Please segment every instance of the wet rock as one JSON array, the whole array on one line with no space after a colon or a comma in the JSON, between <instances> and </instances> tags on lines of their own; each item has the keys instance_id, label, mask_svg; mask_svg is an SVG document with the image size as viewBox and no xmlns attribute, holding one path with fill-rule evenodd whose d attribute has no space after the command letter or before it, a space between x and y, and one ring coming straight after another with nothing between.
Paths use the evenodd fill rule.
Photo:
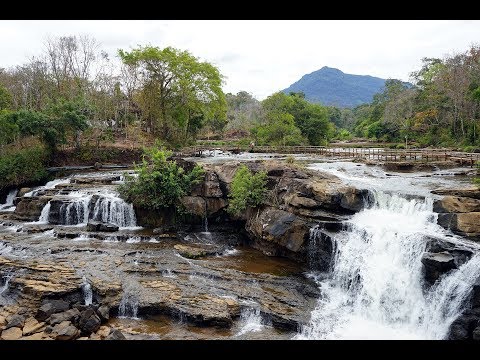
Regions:
<instances>
[{"instance_id":1,"label":"wet rock","mask_svg":"<svg viewBox=\"0 0 480 360\"><path fill-rule=\"evenodd\" d=\"M429 283L433 284L440 276L449 271L453 269L457 268L455 264L454 257L447 252L435 253L428 253L428 252L422 255L422 262L424 266L425 272L425 278Z\"/></svg>"},{"instance_id":2,"label":"wet rock","mask_svg":"<svg viewBox=\"0 0 480 360\"><path fill-rule=\"evenodd\" d=\"M21 187L17 194L17 197L22 197L27 193L31 191L32 191L32 189L28 187L23 187L22 189Z\"/></svg>"},{"instance_id":3,"label":"wet rock","mask_svg":"<svg viewBox=\"0 0 480 360\"><path fill-rule=\"evenodd\" d=\"M57 313L63 312L69 309L69 303L66 302L62 300L49 300L41 306L38 310L35 316L35 318L39 321L44 321L48 319L52 314Z\"/></svg>"},{"instance_id":4,"label":"wet rock","mask_svg":"<svg viewBox=\"0 0 480 360\"><path fill-rule=\"evenodd\" d=\"M434 203L433 211L439 213L459 213L480 212L480 199L469 198L467 197L446 196L439 200L435 200Z\"/></svg>"},{"instance_id":5,"label":"wet rock","mask_svg":"<svg viewBox=\"0 0 480 360\"><path fill-rule=\"evenodd\" d=\"M215 255L215 254L219 253L219 249L214 247L215 248L213 248L206 246L201 247L199 246L193 246L187 245L177 244L173 246L177 250L181 256L192 259L196 259L211 255Z\"/></svg>"},{"instance_id":6,"label":"wet rock","mask_svg":"<svg viewBox=\"0 0 480 360\"><path fill-rule=\"evenodd\" d=\"M100 318L98 316L93 309L90 308L82 312L78 323L79 327L82 331L83 332L89 334L93 332L95 332L100 328L101 322Z\"/></svg>"},{"instance_id":7,"label":"wet rock","mask_svg":"<svg viewBox=\"0 0 480 360\"><path fill-rule=\"evenodd\" d=\"M18 327L12 327L2 331L0 338L3 340L17 340L21 338L22 336L22 330Z\"/></svg>"},{"instance_id":8,"label":"wet rock","mask_svg":"<svg viewBox=\"0 0 480 360\"><path fill-rule=\"evenodd\" d=\"M309 228L305 222L292 213L270 207L265 208L257 211L255 216L250 216L246 224L246 229L253 239L260 239L269 243L273 243L294 252L299 251L309 233Z\"/></svg>"},{"instance_id":9,"label":"wet rock","mask_svg":"<svg viewBox=\"0 0 480 360\"><path fill-rule=\"evenodd\" d=\"M206 203L204 198L203 197L193 196L185 196L180 199L181 203L189 213L202 217L202 218L206 216Z\"/></svg>"},{"instance_id":10,"label":"wet rock","mask_svg":"<svg viewBox=\"0 0 480 360\"><path fill-rule=\"evenodd\" d=\"M461 213L456 215L456 231L464 234L467 236L476 238L480 237L480 212L471 212L469 213Z\"/></svg>"},{"instance_id":11,"label":"wet rock","mask_svg":"<svg viewBox=\"0 0 480 360\"><path fill-rule=\"evenodd\" d=\"M478 325L474 330L472 334L472 336L473 340L480 341L480 328Z\"/></svg>"},{"instance_id":12,"label":"wet rock","mask_svg":"<svg viewBox=\"0 0 480 360\"><path fill-rule=\"evenodd\" d=\"M205 176L204 189L202 196L206 197L219 198L223 196L223 192L221 189L219 180L218 176L215 172L211 171L208 171Z\"/></svg>"},{"instance_id":13,"label":"wet rock","mask_svg":"<svg viewBox=\"0 0 480 360\"><path fill-rule=\"evenodd\" d=\"M15 314L6 318L7 326L6 324L5 329L7 329L13 327L17 327L21 328L23 327L25 323L26 317L22 315Z\"/></svg>"},{"instance_id":14,"label":"wet rock","mask_svg":"<svg viewBox=\"0 0 480 360\"><path fill-rule=\"evenodd\" d=\"M456 228L456 214L446 213L439 213L438 216L437 223L444 228L448 230L452 229L453 230L457 229Z\"/></svg>"},{"instance_id":15,"label":"wet rock","mask_svg":"<svg viewBox=\"0 0 480 360\"><path fill-rule=\"evenodd\" d=\"M100 317L102 321L106 321L109 320L109 316L110 310L108 306L104 305L103 305L98 308L97 312Z\"/></svg>"},{"instance_id":16,"label":"wet rock","mask_svg":"<svg viewBox=\"0 0 480 360\"><path fill-rule=\"evenodd\" d=\"M108 340L126 340L125 336L124 336L120 330L116 329L112 329L109 334L106 338Z\"/></svg>"},{"instance_id":17,"label":"wet rock","mask_svg":"<svg viewBox=\"0 0 480 360\"><path fill-rule=\"evenodd\" d=\"M120 175L110 175L112 176L92 177L77 177L72 179L72 183L81 184L110 184L114 181L119 181L120 179ZM100 166L101 168L101 163Z\"/></svg>"},{"instance_id":18,"label":"wet rock","mask_svg":"<svg viewBox=\"0 0 480 360\"><path fill-rule=\"evenodd\" d=\"M17 202L16 207L14 213L19 217L25 220L35 221L39 219L41 212L44 207L51 199L51 197L42 196L40 197L34 196L36 197L26 197L22 198Z\"/></svg>"},{"instance_id":19,"label":"wet rock","mask_svg":"<svg viewBox=\"0 0 480 360\"><path fill-rule=\"evenodd\" d=\"M305 197L302 197L295 195L288 200L288 203L290 206L307 208L310 209L314 209L319 207L319 204L313 199Z\"/></svg>"},{"instance_id":20,"label":"wet rock","mask_svg":"<svg viewBox=\"0 0 480 360\"><path fill-rule=\"evenodd\" d=\"M152 233L155 234L164 234L173 233L177 231L177 229L175 225L167 225L165 226L158 227L154 229L153 229Z\"/></svg>"},{"instance_id":21,"label":"wet rock","mask_svg":"<svg viewBox=\"0 0 480 360\"><path fill-rule=\"evenodd\" d=\"M115 232L119 230L119 226L115 225L115 224L99 222L90 220L87 224L87 231L94 232L100 231L101 232Z\"/></svg>"},{"instance_id":22,"label":"wet rock","mask_svg":"<svg viewBox=\"0 0 480 360\"><path fill-rule=\"evenodd\" d=\"M55 340L72 340L77 338L80 336L80 332L75 326L74 327L70 321L64 321L58 324L57 324L52 328L51 335Z\"/></svg>"},{"instance_id":23,"label":"wet rock","mask_svg":"<svg viewBox=\"0 0 480 360\"><path fill-rule=\"evenodd\" d=\"M465 197L480 200L480 189L477 187L468 187L470 188L450 189L437 189L432 191L433 194L449 196L461 197Z\"/></svg>"},{"instance_id":24,"label":"wet rock","mask_svg":"<svg viewBox=\"0 0 480 360\"><path fill-rule=\"evenodd\" d=\"M23 336L27 336L42 331L45 326L45 322L39 322L33 317L28 317L30 318L26 319L25 324L23 328Z\"/></svg>"},{"instance_id":25,"label":"wet rock","mask_svg":"<svg viewBox=\"0 0 480 360\"><path fill-rule=\"evenodd\" d=\"M228 203L226 199L220 198L206 198L207 213L208 217L212 216L216 216L221 210L225 209L228 205Z\"/></svg>"},{"instance_id":26,"label":"wet rock","mask_svg":"<svg viewBox=\"0 0 480 360\"><path fill-rule=\"evenodd\" d=\"M77 308L73 308L66 311L60 313L52 314L47 320L47 322L51 325L55 325L60 323L64 321L70 321L74 323L76 323L76 322L80 316L80 312Z\"/></svg>"}]
</instances>

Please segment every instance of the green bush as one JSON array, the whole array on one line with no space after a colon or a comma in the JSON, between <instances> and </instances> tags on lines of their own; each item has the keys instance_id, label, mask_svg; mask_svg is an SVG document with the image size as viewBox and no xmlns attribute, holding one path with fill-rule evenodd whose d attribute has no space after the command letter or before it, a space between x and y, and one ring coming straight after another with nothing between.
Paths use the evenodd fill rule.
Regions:
<instances>
[{"instance_id":1,"label":"green bush","mask_svg":"<svg viewBox=\"0 0 480 360\"><path fill-rule=\"evenodd\" d=\"M135 167L138 173L138 177L127 176L125 183L120 186L119 190L121 197L139 207L158 210L164 208L169 208L173 207L179 211L179 199L188 193L193 185L197 184L201 181L204 171L200 166L196 165L191 172L187 173L172 160L168 160L172 152L154 147L145 151L142 164Z\"/></svg>"},{"instance_id":2,"label":"green bush","mask_svg":"<svg viewBox=\"0 0 480 360\"><path fill-rule=\"evenodd\" d=\"M267 177L266 172L260 172L253 174L245 165L241 165L236 172L231 185L231 191L229 195L230 200L228 209L227 210L230 214L238 215L244 211L249 207L255 207L259 205L263 202L266 192L266 187Z\"/></svg>"},{"instance_id":3,"label":"green bush","mask_svg":"<svg viewBox=\"0 0 480 360\"><path fill-rule=\"evenodd\" d=\"M48 158L47 152L43 146L39 145L35 145L28 148L8 151L1 154L0 159L0 191L12 187L17 187L25 184L37 182L46 179L48 174L45 168L45 165Z\"/></svg>"}]
</instances>

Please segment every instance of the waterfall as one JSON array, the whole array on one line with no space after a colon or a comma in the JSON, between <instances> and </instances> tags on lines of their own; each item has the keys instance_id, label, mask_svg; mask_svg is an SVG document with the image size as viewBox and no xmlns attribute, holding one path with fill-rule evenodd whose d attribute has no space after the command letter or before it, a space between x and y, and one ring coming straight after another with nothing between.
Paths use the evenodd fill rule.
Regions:
<instances>
[{"instance_id":1,"label":"waterfall","mask_svg":"<svg viewBox=\"0 0 480 360\"><path fill-rule=\"evenodd\" d=\"M101 195L96 201L93 209L92 220L115 224L121 227L136 227L136 218L132 203L128 204L122 199L110 194Z\"/></svg>"},{"instance_id":2,"label":"waterfall","mask_svg":"<svg viewBox=\"0 0 480 360\"><path fill-rule=\"evenodd\" d=\"M138 319L138 310L139 302L137 296L132 293L128 292L125 292L122 298L119 306L118 315L121 318L129 318Z\"/></svg>"},{"instance_id":3,"label":"waterfall","mask_svg":"<svg viewBox=\"0 0 480 360\"><path fill-rule=\"evenodd\" d=\"M60 220L61 224L65 225L69 225L86 224L89 218L89 204L92 197L91 195L85 195L74 199L74 201L66 203L61 205L59 210L60 214Z\"/></svg>"},{"instance_id":4,"label":"waterfall","mask_svg":"<svg viewBox=\"0 0 480 360\"><path fill-rule=\"evenodd\" d=\"M45 190L54 189L57 185L62 184L66 184L70 183L70 179L66 178L68 179L56 179L48 182L43 186L41 186L31 191L24 194L23 196L25 197L29 197L36 196L40 191Z\"/></svg>"},{"instance_id":5,"label":"waterfall","mask_svg":"<svg viewBox=\"0 0 480 360\"><path fill-rule=\"evenodd\" d=\"M18 192L18 190L16 189L12 189L8 194L6 198L6 202L4 204L0 204L0 210L9 211L14 211L15 207L13 206L13 202Z\"/></svg>"},{"instance_id":6,"label":"waterfall","mask_svg":"<svg viewBox=\"0 0 480 360\"><path fill-rule=\"evenodd\" d=\"M375 205L354 215L347 225L346 229L335 236L335 246L331 274L318 280L322 294L311 316L310 321L295 338L300 339L359 339L363 338L380 339L442 339L447 336L450 324L462 313L462 306L480 272L480 255L474 256L457 270L447 274L440 279L435 286L425 291L423 280L421 257L426 247L426 236L440 236L446 232L436 224L437 215L433 211L433 200L428 197L424 201L416 199L408 200L396 195L391 195L381 192L375 192Z\"/></svg>"},{"instance_id":7,"label":"waterfall","mask_svg":"<svg viewBox=\"0 0 480 360\"><path fill-rule=\"evenodd\" d=\"M258 304L251 302L254 307L247 307L242 310L240 316L240 324L241 328L235 336L240 336L250 332L257 332L261 331L264 327L260 310Z\"/></svg>"},{"instance_id":8,"label":"waterfall","mask_svg":"<svg viewBox=\"0 0 480 360\"><path fill-rule=\"evenodd\" d=\"M84 275L83 277L82 286L82 290L84 297L84 305L91 305L93 301L93 294L90 283L88 281Z\"/></svg>"},{"instance_id":9,"label":"waterfall","mask_svg":"<svg viewBox=\"0 0 480 360\"><path fill-rule=\"evenodd\" d=\"M8 273L4 275L3 274L2 279L3 285L0 286L0 304L3 305L6 303L8 303L8 299L3 296L5 295L3 295L8 289L10 280L12 279L13 275L12 273Z\"/></svg>"},{"instance_id":10,"label":"waterfall","mask_svg":"<svg viewBox=\"0 0 480 360\"><path fill-rule=\"evenodd\" d=\"M44 207L41 212L38 222L38 223L47 224L48 224L49 220L49 214L51 205L49 201Z\"/></svg>"}]
</instances>

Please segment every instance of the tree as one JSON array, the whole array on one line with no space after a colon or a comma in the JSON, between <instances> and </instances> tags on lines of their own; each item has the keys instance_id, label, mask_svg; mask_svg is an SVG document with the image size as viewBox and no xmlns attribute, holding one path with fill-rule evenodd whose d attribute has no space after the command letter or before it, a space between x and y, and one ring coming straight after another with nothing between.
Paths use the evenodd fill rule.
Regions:
<instances>
[{"instance_id":1,"label":"tree","mask_svg":"<svg viewBox=\"0 0 480 360\"><path fill-rule=\"evenodd\" d=\"M0 111L3 110L8 109L11 107L12 103L12 97L8 90L5 87L0 84Z\"/></svg>"},{"instance_id":2,"label":"tree","mask_svg":"<svg viewBox=\"0 0 480 360\"><path fill-rule=\"evenodd\" d=\"M207 62L202 62L188 52L169 47L162 49L150 46L135 48L129 52L120 49L118 53L124 64L134 71L137 80L136 87L136 99L142 111L142 116L150 132L156 135L160 134L165 139L171 139L176 133L179 129L185 139L189 134L194 134L205 120L226 117L226 100L221 88L223 77L215 66Z\"/></svg>"},{"instance_id":3,"label":"tree","mask_svg":"<svg viewBox=\"0 0 480 360\"><path fill-rule=\"evenodd\" d=\"M228 195L230 199L227 211L233 214L238 215L244 212L249 207L253 208L258 206L263 202L266 192L267 175L264 171L253 174L245 165L241 165L237 170L232 181L230 194Z\"/></svg>"}]
</instances>

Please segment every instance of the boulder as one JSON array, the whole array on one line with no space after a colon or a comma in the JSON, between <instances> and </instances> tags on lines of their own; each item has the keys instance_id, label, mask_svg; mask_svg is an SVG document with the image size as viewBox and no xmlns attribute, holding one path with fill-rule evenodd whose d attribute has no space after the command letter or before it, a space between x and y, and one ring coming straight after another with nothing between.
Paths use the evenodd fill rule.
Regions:
<instances>
[{"instance_id":1,"label":"boulder","mask_svg":"<svg viewBox=\"0 0 480 360\"><path fill-rule=\"evenodd\" d=\"M105 326L101 326L97 332L96 331L96 335L100 336L101 339L107 338L111 331L111 329L109 327Z\"/></svg>"},{"instance_id":2,"label":"boulder","mask_svg":"<svg viewBox=\"0 0 480 360\"><path fill-rule=\"evenodd\" d=\"M73 308L66 311L59 313L53 314L48 318L47 322L51 325L55 325L60 323L64 321L70 321L74 323L77 321L80 315L80 312L77 308Z\"/></svg>"},{"instance_id":3,"label":"boulder","mask_svg":"<svg viewBox=\"0 0 480 360\"><path fill-rule=\"evenodd\" d=\"M22 315L15 314L6 318L7 325L6 323L5 329L6 329L13 327L17 327L21 328L24 326L26 317Z\"/></svg>"},{"instance_id":4,"label":"boulder","mask_svg":"<svg viewBox=\"0 0 480 360\"><path fill-rule=\"evenodd\" d=\"M123 334L120 330L116 329L112 329L109 334L106 338L108 340L126 340L125 336Z\"/></svg>"},{"instance_id":5,"label":"boulder","mask_svg":"<svg viewBox=\"0 0 480 360\"><path fill-rule=\"evenodd\" d=\"M456 231L464 234L471 237L476 237L480 236L480 212L471 212L469 213L460 213L456 215Z\"/></svg>"},{"instance_id":6,"label":"boulder","mask_svg":"<svg viewBox=\"0 0 480 360\"><path fill-rule=\"evenodd\" d=\"M12 327L2 331L0 338L3 340L17 340L21 338L22 336L22 330L18 327Z\"/></svg>"},{"instance_id":7,"label":"boulder","mask_svg":"<svg viewBox=\"0 0 480 360\"><path fill-rule=\"evenodd\" d=\"M480 190L478 187L474 186L474 187L465 188L453 189L437 189L432 191L433 194L440 195L448 196L463 197L471 198L480 200Z\"/></svg>"},{"instance_id":8,"label":"boulder","mask_svg":"<svg viewBox=\"0 0 480 360\"><path fill-rule=\"evenodd\" d=\"M441 199L434 201L433 211L439 213L459 213L480 212L480 199L477 199L465 197L450 196L446 196Z\"/></svg>"},{"instance_id":9,"label":"boulder","mask_svg":"<svg viewBox=\"0 0 480 360\"><path fill-rule=\"evenodd\" d=\"M458 267L455 264L454 258L451 254L447 252L433 253L428 252L424 253L421 260L424 266L425 272L425 279L432 285L440 276L449 271Z\"/></svg>"},{"instance_id":10,"label":"boulder","mask_svg":"<svg viewBox=\"0 0 480 360\"><path fill-rule=\"evenodd\" d=\"M20 340L43 340L45 335L46 334L42 332L38 332L31 335L22 337Z\"/></svg>"},{"instance_id":11,"label":"boulder","mask_svg":"<svg viewBox=\"0 0 480 360\"><path fill-rule=\"evenodd\" d=\"M61 312L65 311L69 309L69 303L65 301L61 300L49 300L43 304L38 310L35 316L35 318L39 321L44 321L49 318L52 314Z\"/></svg>"},{"instance_id":12,"label":"boulder","mask_svg":"<svg viewBox=\"0 0 480 360\"><path fill-rule=\"evenodd\" d=\"M102 321L106 321L109 320L109 316L110 310L108 306L104 305L103 305L98 308L97 312L99 316Z\"/></svg>"},{"instance_id":13,"label":"boulder","mask_svg":"<svg viewBox=\"0 0 480 360\"><path fill-rule=\"evenodd\" d=\"M205 217L206 215L206 203L204 198L197 196L185 196L180 199L181 204L186 208L187 212L201 217Z\"/></svg>"},{"instance_id":14,"label":"boulder","mask_svg":"<svg viewBox=\"0 0 480 360\"><path fill-rule=\"evenodd\" d=\"M221 189L219 180L218 176L215 172L211 171L208 171L205 176L205 179L203 191L203 196L206 197L220 198L223 196L223 192Z\"/></svg>"},{"instance_id":15,"label":"boulder","mask_svg":"<svg viewBox=\"0 0 480 360\"><path fill-rule=\"evenodd\" d=\"M224 209L228 206L228 203L226 199L220 198L206 198L207 214L210 218L210 216L214 216Z\"/></svg>"},{"instance_id":16,"label":"boulder","mask_svg":"<svg viewBox=\"0 0 480 360\"><path fill-rule=\"evenodd\" d=\"M93 332L95 332L100 328L101 322L100 318L99 317L92 308L89 308L81 313L78 324L83 333L85 333L89 334Z\"/></svg>"},{"instance_id":17,"label":"boulder","mask_svg":"<svg viewBox=\"0 0 480 360\"><path fill-rule=\"evenodd\" d=\"M255 215L250 216L246 224L246 228L249 234L255 239L260 239L287 249L294 252L299 251L309 233L309 228L305 222L292 213L266 206L263 210L254 211Z\"/></svg>"},{"instance_id":18,"label":"boulder","mask_svg":"<svg viewBox=\"0 0 480 360\"><path fill-rule=\"evenodd\" d=\"M306 197L301 196L293 195L290 199L286 201L289 205L295 207L299 207L311 209L319 208L319 204L313 199Z\"/></svg>"},{"instance_id":19,"label":"boulder","mask_svg":"<svg viewBox=\"0 0 480 360\"><path fill-rule=\"evenodd\" d=\"M33 317L28 317L30 318L26 319L25 324L23 328L23 335L26 336L36 333L40 331L45 327L45 323L43 322L39 322Z\"/></svg>"},{"instance_id":20,"label":"boulder","mask_svg":"<svg viewBox=\"0 0 480 360\"><path fill-rule=\"evenodd\" d=\"M99 232L97 231L104 232L115 232L119 230L119 226L115 225L115 224L99 222L95 221L89 220L87 224L87 231L94 232Z\"/></svg>"},{"instance_id":21,"label":"boulder","mask_svg":"<svg viewBox=\"0 0 480 360\"><path fill-rule=\"evenodd\" d=\"M218 249L216 248L209 249L208 247L193 246L180 244L177 244L173 246L179 253L181 256L192 259L196 259L204 257L210 255L214 255L218 253Z\"/></svg>"},{"instance_id":22,"label":"boulder","mask_svg":"<svg viewBox=\"0 0 480 360\"><path fill-rule=\"evenodd\" d=\"M36 197L23 197L17 202L16 207L14 213L21 218L27 220L35 221L39 219L41 212L44 207L51 199L51 197L43 196L39 197L35 196Z\"/></svg>"},{"instance_id":23,"label":"boulder","mask_svg":"<svg viewBox=\"0 0 480 360\"><path fill-rule=\"evenodd\" d=\"M472 334L473 341L474 340L479 341L480 339L480 326L477 326L474 330Z\"/></svg>"},{"instance_id":24,"label":"boulder","mask_svg":"<svg viewBox=\"0 0 480 360\"><path fill-rule=\"evenodd\" d=\"M80 336L80 332L75 326L74 327L70 321L64 321L58 324L57 324L52 328L51 332L51 336L56 340L72 340L77 338Z\"/></svg>"},{"instance_id":25,"label":"boulder","mask_svg":"<svg viewBox=\"0 0 480 360\"><path fill-rule=\"evenodd\" d=\"M24 187L20 188L20 189L17 194L17 197L22 197L27 193L31 191L32 191L32 189L28 187Z\"/></svg>"}]
</instances>

